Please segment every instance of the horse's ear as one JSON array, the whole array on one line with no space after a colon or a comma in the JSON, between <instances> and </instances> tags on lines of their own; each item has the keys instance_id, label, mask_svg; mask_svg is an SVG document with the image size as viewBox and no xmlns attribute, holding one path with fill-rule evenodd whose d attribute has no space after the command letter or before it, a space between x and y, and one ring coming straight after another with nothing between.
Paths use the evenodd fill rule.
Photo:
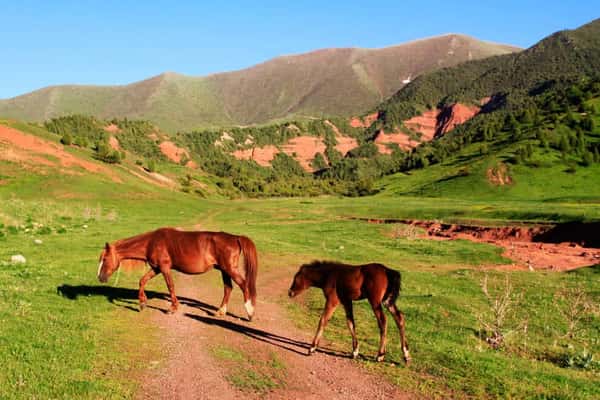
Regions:
<instances>
[{"instance_id":1,"label":"horse's ear","mask_svg":"<svg viewBox=\"0 0 600 400\"><path fill-rule=\"evenodd\" d=\"M108 251L110 250L110 245L107 241L105 244L105 250Z\"/></svg>"}]
</instances>

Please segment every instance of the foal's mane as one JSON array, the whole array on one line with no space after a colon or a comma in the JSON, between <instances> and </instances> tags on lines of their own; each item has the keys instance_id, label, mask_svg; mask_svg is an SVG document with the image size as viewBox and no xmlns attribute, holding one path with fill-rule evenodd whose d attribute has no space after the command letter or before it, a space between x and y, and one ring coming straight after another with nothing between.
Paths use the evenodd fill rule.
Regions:
<instances>
[{"instance_id":1,"label":"foal's mane","mask_svg":"<svg viewBox=\"0 0 600 400\"><path fill-rule=\"evenodd\" d=\"M312 262L302 265L302 268L307 268L313 270L334 270L348 268L354 267L352 265L341 263L336 261L324 260L313 260Z\"/></svg>"}]
</instances>

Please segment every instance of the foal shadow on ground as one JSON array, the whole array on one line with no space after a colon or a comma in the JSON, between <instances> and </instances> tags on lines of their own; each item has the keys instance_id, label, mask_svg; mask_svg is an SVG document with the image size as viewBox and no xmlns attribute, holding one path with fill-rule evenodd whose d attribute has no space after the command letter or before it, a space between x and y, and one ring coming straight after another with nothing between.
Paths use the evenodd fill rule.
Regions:
<instances>
[{"instance_id":1,"label":"foal shadow on ground","mask_svg":"<svg viewBox=\"0 0 600 400\"><path fill-rule=\"evenodd\" d=\"M185 316L206 324L216 326L235 332L240 333L248 337L283 349L301 355L306 355L310 345L309 343L292 339L256 328L251 327L233 322L225 319L212 318L186 313ZM347 358L351 357L347 354L325 347L319 347L316 351L332 356Z\"/></svg>"}]
</instances>

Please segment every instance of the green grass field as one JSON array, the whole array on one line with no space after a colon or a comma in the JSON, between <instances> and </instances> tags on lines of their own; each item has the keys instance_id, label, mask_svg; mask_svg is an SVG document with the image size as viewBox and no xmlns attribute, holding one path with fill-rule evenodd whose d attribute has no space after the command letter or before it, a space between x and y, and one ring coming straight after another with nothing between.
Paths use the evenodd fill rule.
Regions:
<instances>
[{"instance_id":1,"label":"green grass field","mask_svg":"<svg viewBox=\"0 0 600 400\"><path fill-rule=\"evenodd\" d=\"M128 307L136 307L136 301L111 301L115 290L136 291L139 275L122 273L118 285L114 277L108 287L99 284L95 278L98 255L103 243L165 225L221 230L248 235L256 242L264 265L286 260L291 272L299 265L318 257L354 263L377 261L403 271L403 293L398 303L407 315L407 332L414 363L409 369L402 366L396 329L389 320L389 358L399 365L373 363L378 337L374 316L365 302L356 305L356 319L363 358L357 362L364 368L377 371L405 389L435 397L480 397L597 398L600 394L599 344L600 317L589 311L573 338L564 338L568 326L560 316L568 301L559 296L565 288L579 288L590 302L599 303L600 283L598 265L568 273L508 273L508 278L522 299L506 326L520 328L506 338L506 346L494 351L482 339L478 316L488 317L491 312L479 285L487 272L491 283L502 283L506 274L479 268L508 262L494 246L466 241L431 241L395 234L395 224L370 224L355 218L436 219L447 221L482 221L488 224L597 220L600 216L596 191L588 196L565 188L552 199L526 196L527 186L543 187L546 172L531 176L525 187L517 169L517 184L507 193L484 187L479 174L470 174L463 190L457 185L419 193L420 170L412 176L389 178L380 183L388 188L377 196L353 199L333 197L257 200L202 199L195 195L149 186L115 167L124 184L94 175L33 174L5 161L0 167L0 250L0 360L0 398L131 398L136 390L136 378L148 365L148 360L161 357L152 348L160 332L152 331L146 315L132 321ZM301 303L282 299L289 304L289 316L311 337L323 304L322 294L312 289ZM255 378L234 374L232 385L261 393L279 385L281 375L276 360L261 367L258 388L249 385ZM351 350L342 310L337 312L324 335L339 351ZM249 360L232 359L217 348L215 356L240 366ZM18 253L28 258L25 265L10 264L9 258ZM164 281L152 280L148 289L164 292ZM595 179L587 175L582 180Z\"/></svg>"}]
</instances>

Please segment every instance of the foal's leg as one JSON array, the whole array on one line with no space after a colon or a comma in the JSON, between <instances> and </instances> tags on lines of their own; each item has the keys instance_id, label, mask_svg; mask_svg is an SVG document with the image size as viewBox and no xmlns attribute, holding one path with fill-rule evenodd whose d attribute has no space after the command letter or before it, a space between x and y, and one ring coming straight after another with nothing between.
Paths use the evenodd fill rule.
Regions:
<instances>
[{"instance_id":1,"label":"foal's leg","mask_svg":"<svg viewBox=\"0 0 600 400\"><path fill-rule=\"evenodd\" d=\"M339 304L339 300L336 295L328 296L326 303L325 308L319 321L318 328L308 353L309 355L315 352L317 348L319 342L322 336L324 329L334 312L336 308Z\"/></svg>"},{"instance_id":2,"label":"foal's leg","mask_svg":"<svg viewBox=\"0 0 600 400\"><path fill-rule=\"evenodd\" d=\"M147 273L143 275L139 282L139 291L138 295L140 311L144 309L146 305L147 301L147 297L146 297L144 289L147 282L151 279L157 275L157 271L153 268L151 268Z\"/></svg>"},{"instance_id":3,"label":"foal's leg","mask_svg":"<svg viewBox=\"0 0 600 400\"><path fill-rule=\"evenodd\" d=\"M357 359L359 352L359 348L358 341L356 336L354 319L353 314L353 306L351 300L347 301L344 301L343 304L346 314L346 321L352 337L352 357Z\"/></svg>"},{"instance_id":4,"label":"foal's leg","mask_svg":"<svg viewBox=\"0 0 600 400\"><path fill-rule=\"evenodd\" d=\"M404 314L397 308L395 304L388 305L388 309L392 315L400 332L402 350L404 359L407 365L410 363L411 359L405 334L405 321Z\"/></svg>"},{"instance_id":5,"label":"foal's leg","mask_svg":"<svg viewBox=\"0 0 600 400\"><path fill-rule=\"evenodd\" d=\"M178 308L179 304L174 290L174 284L173 279L171 274L171 270L170 266L161 268L161 272L163 273L165 280L167 286L170 294L171 300L171 306L167 312L171 314L176 312Z\"/></svg>"},{"instance_id":6,"label":"foal's leg","mask_svg":"<svg viewBox=\"0 0 600 400\"><path fill-rule=\"evenodd\" d=\"M225 316L227 312L227 307L230 297L232 290L232 280L230 276L225 272L221 271L224 288L224 294L222 302L219 308L216 313L217 316Z\"/></svg>"},{"instance_id":7,"label":"foal's leg","mask_svg":"<svg viewBox=\"0 0 600 400\"><path fill-rule=\"evenodd\" d=\"M385 354L386 341L387 327L386 319L381 302L375 304L371 303L372 308L378 322L380 333L380 344L378 352L376 359L377 362L383 361Z\"/></svg>"}]
</instances>

